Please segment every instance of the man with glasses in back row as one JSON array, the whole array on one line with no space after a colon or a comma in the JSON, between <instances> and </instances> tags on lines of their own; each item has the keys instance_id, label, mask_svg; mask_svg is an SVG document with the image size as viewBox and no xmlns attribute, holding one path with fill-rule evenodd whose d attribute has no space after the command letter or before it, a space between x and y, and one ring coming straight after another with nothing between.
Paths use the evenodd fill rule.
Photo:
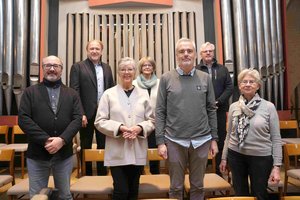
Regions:
<instances>
[{"instance_id":1,"label":"man with glasses in back row","mask_svg":"<svg viewBox=\"0 0 300 200\"><path fill-rule=\"evenodd\" d=\"M29 181L29 187L30 199L44 188L48 187L48 182L51 171L54 178L55 187L58 191L58 200L72 200L72 196L70 192L70 179L73 167L73 163L72 154L73 156L72 139L79 130L81 126L82 115L80 98L76 91L63 85L61 79L63 65L61 59L55 56L47 56L42 61L44 78L42 82L36 85L31 86L25 89L20 103L18 123L20 127L27 136L28 140L27 161L27 165Z\"/></svg>"},{"instance_id":2,"label":"man with glasses in back row","mask_svg":"<svg viewBox=\"0 0 300 200\"><path fill-rule=\"evenodd\" d=\"M233 86L228 69L224 66L218 63L214 56L214 52L215 48L214 44L207 42L202 44L200 48L200 54L201 58L200 64L195 67L198 69L209 74L212 80L215 96L215 101L217 109L218 134L218 146L219 152L222 152L226 135L226 113L229 107L229 99L233 92ZM221 153L216 155L216 173L221 175L219 167L221 160Z\"/></svg>"}]
</instances>

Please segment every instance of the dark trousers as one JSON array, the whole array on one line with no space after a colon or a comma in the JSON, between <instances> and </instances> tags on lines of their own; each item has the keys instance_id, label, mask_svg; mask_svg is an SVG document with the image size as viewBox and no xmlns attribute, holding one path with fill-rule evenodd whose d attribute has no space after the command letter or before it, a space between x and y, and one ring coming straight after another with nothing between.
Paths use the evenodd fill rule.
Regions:
<instances>
[{"instance_id":1,"label":"dark trousers","mask_svg":"<svg viewBox=\"0 0 300 200\"><path fill-rule=\"evenodd\" d=\"M97 149L104 149L105 147L105 135L99 132L94 126L94 124L95 118L88 120L88 123L86 128L81 128L80 133L80 143L82 151L81 152L81 157L82 159L82 155L83 149L90 149L92 148L92 144L94 133L95 131L96 137ZM97 162L97 175L107 175L108 172L106 167L104 166L104 162ZM87 162L86 165L86 175L92 175L92 164L91 162Z\"/></svg>"},{"instance_id":2,"label":"dark trousers","mask_svg":"<svg viewBox=\"0 0 300 200\"><path fill-rule=\"evenodd\" d=\"M216 173L220 175L221 175L221 173L219 167L221 160L224 143L226 136L226 111L218 110L217 111L217 116L218 134L218 143L217 141L219 152L216 156Z\"/></svg>"},{"instance_id":3,"label":"dark trousers","mask_svg":"<svg viewBox=\"0 0 300 200\"><path fill-rule=\"evenodd\" d=\"M149 162L150 172L152 174L160 174L160 162L158 161L151 161ZM155 135L155 131L154 131L148 136L147 140L148 138L148 147L151 148L157 148Z\"/></svg>"},{"instance_id":4,"label":"dark trousers","mask_svg":"<svg viewBox=\"0 0 300 200\"><path fill-rule=\"evenodd\" d=\"M113 179L113 183L114 189L112 199L115 200L138 200L139 182L140 176L143 170L143 166L127 165L125 166L116 166L110 167L111 172Z\"/></svg>"},{"instance_id":5,"label":"dark trousers","mask_svg":"<svg viewBox=\"0 0 300 200\"><path fill-rule=\"evenodd\" d=\"M229 149L228 152L228 162L232 175L233 185L236 196L252 196L250 195L257 197L258 200L269 200L267 189L268 183L268 179L272 169L273 161L272 156L250 156L241 154L236 152ZM249 185L248 176L250 178L251 190L251 194L249 191Z\"/></svg>"}]
</instances>

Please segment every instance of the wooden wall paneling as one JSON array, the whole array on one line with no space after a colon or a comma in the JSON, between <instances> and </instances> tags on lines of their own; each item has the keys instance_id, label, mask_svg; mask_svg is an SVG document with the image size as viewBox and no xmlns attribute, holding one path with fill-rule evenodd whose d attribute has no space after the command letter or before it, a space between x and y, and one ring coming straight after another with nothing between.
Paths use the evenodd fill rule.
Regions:
<instances>
[{"instance_id":1,"label":"wooden wall paneling","mask_svg":"<svg viewBox=\"0 0 300 200\"><path fill-rule=\"evenodd\" d=\"M67 77L66 75L67 80L66 84L69 84L68 78L70 73L71 67L73 65L74 61L74 15L69 13L67 16L67 41L66 62L66 67Z\"/></svg>"},{"instance_id":2,"label":"wooden wall paneling","mask_svg":"<svg viewBox=\"0 0 300 200\"><path fill-rule=\"evenodd\" d=\"M141 57L139 59L142 57L144 57L148 55L147 46L147 30L146 15L144 12L141 16Z\"/></svg>"},{"instance_id":3,"label":"wooden wall paneling","mask_svg":"<svg viewBox=\"0 0 300 200\"><path fill-rule=\"evenodd\" d=\"M153 15L151 12L148 16L148 33L147 31L148 35L148 56L149 56L154 59L154 28L153 19Z\"/></svg>"},{"instance_id":4,"label":"wooden wall paneling","mask_svg":"<svg viewBox=\"0 0 300 200\"><path fill-rule=\"evenodd\" d=\"M100 22L100 17L101 16L97 15L92 16L94 17L94 25L95 23L94 28L94 39L98 40L102 40L100 38L100 30L101 28L100 25L101 27Z\"/></svg>"},{"instance_id":5,"label":"wooden wall paneling","mask_svg":"<svg viewBox=\"0 0 300 200\"><path fill-rule=\"evenodd\" d=\"M129 15L128 14L124 14L123 17L123 31L122 29L123 33L122 36L123 36L122 40L123 44L123 57L128 57L129 55L128 49L129 39L129 35L128 31L129 33L128 25L129 21L128 20Z\"/></svg>"},{"instance_id":6,"label":"wooden wall paneling","mask_svg":"<svg viewBox=\"0 0 300 200\"><path fill-rule=\"evenodd\" d=\"M109 47L108 40L109 42L108 37L108 32L107 19L107 15L101 15L101 21L100 20L99 18L99 22L101 22L101 25L99 23L100 27L100 40L101 40L103 44L102 59L103 62L108 63L108 51ZM100 15L99 16L100 18Z\"/></svg>"},{"instance_id":7,"label":"wooden wall paneling","mask_svg":"<svg viewBox=\"0 0 300 200\"><path fill-rule=\"evenodd\" d=\"M161 76L163 72L162 68L163 68L162 64L162 60L161 41L161 16L160 14L156 14L155 17L155 25L156 23L155 30L155 56L157 67L156 74L157 72L158 77L160 77Z\"/></svg>"},{"instance_id":8,"label":"wooden wall paneling","mask_svg":"<svg viewBox=\"0 0 300 200\"><path fill-rule=\"evenodd\" d=\"M140 42L139 29L139 14L134 14L134 58L136 62L139 60L140 51L140 47L139 42Z\"/></svg>"},{"instance_id":9,"label":"wooden wall paneling","mask_svg":"<svg viewBox=\"0 0 300 200\"><path fill-rule=\"evenodd\" d=\"M133 23L133 18L134 18L133 14L129 14L129 37L128 35L129 40L128 38L129 44L129 57L132 57L132 59L134 55L133 46L134 37L133 34L134 30Z\"/></svg>"},{"instance_id":10,"label":"wooden wall paneling","mask_svg":"<svg viewBox=\"0 0 300 200\"><path fill-rule=\"evenodd\" d=\"M182 33L181 37L183 37L188 38L188 34L187 23L188 25L187 18L187 12L185 11L181 13L181 29Z\"/></svg>"},{"instance_id":11,"label":"wooden wall paneling","mask_svg":"<svg viewBox=\"0 0 300 200\"><path fill-rule=\"evenodd\" d=\"M95 26L98 26L99 28L99 23L96 24L95 21L95 16L97 16L90 13L88 15L88 24L89 22L88 29L88 41L94 40L95 38ZM84 47L85 49L85 46Z\"/></svg>"},{"instance_id":12,"label":"wooden wall paneling","mask_svg":"<svg viewBox=\"0 0 300 200\"><path fill-rule=\"evenodd\" d=\"M75 34L74 49L75 53L74 51L75 58L74 62L78 62L81 61L82 58L81 57L81 28L82 28L81 25L81 15L80 13L76 13L75 16Z\"/></svg>"},{"instance_id":13,"label":"wooden wall paneling","mask_svg":"<svg viewBox=\"0 0 300 200\"><path fill-rule=\"evenodd\" d=\"M122 28L121 25L121 19L120 14L116 14L116 31L115 36L116 46L115 44L116 48L115 47L116 51L116 63L124 56L122 56L121 39Z\"/></svg>"},{"instance_id":14,"label":"wooden wall paneling","mask_svg":"<svg viewBox=\"0 0 300 200\"><path fill-rule=\"evenodd\" d=\"M89 28L89 15L87 13L83 13L82 16L82 40L81 42L82 46L81 51L82 49L81 56L82 54L82 59L88 58L87 57L87 53L86 48L85 48L88 42L89 38L89 30L88 32Z\"/></svg>"},{"instance_id":15,"label":"wooden wall paneling","mask_svg":"<svg viewBox=\"0 0 300 200\"><path fill-rule=\"evenodd\" d=\"M168 29L168 15L165 13L162 18L162 45L163 61L162 59L163 65L163 72L169 71L172 66L170 66L170 65L169 58L170 60L169 51L169 42L166 38L170 37L169 36Z\"/></svg>"},{"instance_id":16,"label":"wooden wall paneling","mask_svg":"<svg viewBox=\"0 0 300 200\"><path fill-rule=\"evenodd\" d=\"M180 31L179 12L176 12L174 13L173 14L174 30L174 43L175 45L177 41L181 38Z\"/></svg>"},{"instance_id":17,"label":"wooden wall paneling","mask_svg":"<svg viewBox=\"0 0 300 200\"><path fill-rule=\"evenodd\" d=\"M114 16L111 14L109 14L109 28L108 34L109 45L108 54L109 62L108 60L110 67L111 65L113 75L116 75L116 71L115 58L115 54L114 33Z\"/></svg>"},{"instance_id":18,"label":"wooden wall paneling","mask_svg":"<svg viewBox=\"0 0 300 200\"><path fill-rule=\"evenodd\" d=\"M196 40L195 33L195 19L194 21L195 13L193 12L189 12L191 13L188 13L188 37L189 38L194 41Z\"/></svg>"}]
</instances>

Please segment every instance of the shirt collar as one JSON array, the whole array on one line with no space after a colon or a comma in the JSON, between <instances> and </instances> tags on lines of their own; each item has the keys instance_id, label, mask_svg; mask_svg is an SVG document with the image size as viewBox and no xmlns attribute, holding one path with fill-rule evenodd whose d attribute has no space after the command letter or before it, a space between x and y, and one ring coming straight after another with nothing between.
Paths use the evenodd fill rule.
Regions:
<instances>
[{"instance_id":1,"label":"shirt collar","mask_svg":"<svg viewBox=\"0 0 300 200\"><path fill-rule=\"evenodd\" d=\"M176 67L176 71L177 71L179 75L184 76L193 76L195 72L195 67L193 67L193 68L188 74L184 74L183 70L179 67Z\"/></svg>"}]
</instances>

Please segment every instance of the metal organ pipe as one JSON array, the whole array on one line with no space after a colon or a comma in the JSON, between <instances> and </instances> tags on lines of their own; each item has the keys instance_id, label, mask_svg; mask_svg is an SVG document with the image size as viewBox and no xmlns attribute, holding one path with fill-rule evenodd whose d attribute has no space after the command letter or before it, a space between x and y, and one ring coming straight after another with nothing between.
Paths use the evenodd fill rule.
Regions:
<instances>
[{"instance_id":1,"label":"metal organ pipe","mask_svg":"<svg viewBox=\"0 0 300 200\"><path fill-rule=\"evenodd\" d=\"M4 114L3 113L2 104L3 106L3 94L2 85L3 67L3 63L4 52L3 50L4 46L3 42L4 36L4 31L3 27L4 21L4 17L3 0L0 0L0 115Z\"/></svg>"},{"instance_id":2,"label":"metal organ pipe","mask_svg":"<svg viewBox=\"0 0 300 200\"><path fill-rule=\"evenodd\" d=\"M262 13L262 1L260 0L255 0L254 3L255 14L255 18L257 46L257 47L258 69L260 73L261 78L263 82L263 83L260 89L260 95L262 98L266 98L266 91L267 77L268 75L266 66L265 53L264 34L264 30L262 18L263 18Z\"/></svg>"},{"instance_id":3,"label":"metal organ pipe","mask_svg":"<svg viewBox=\"0 0 300 200\"><path fill-rule=\"evenodd\" d=\"M9 116L11 113L12 99L12 95L13 65L13 1L11 0L4 0L4 53L4 60L3 69L2 86L4 91L4 95L6 104L6 109Z\"/></svg>"},{"instance_id":4,"label":"metal organ pipe","mask_svg":"<svg viewBox=\"0 0 300 200\"><path fill-rule=\"evenodd\" d=\"M39 68L40 64L39 59L39 55L40 31L40 0L31 0L30 19L30 62L29 60L30 66L29 71L30 85L33 85L38 83L39 77Z\"/></svg>"},{"instance_id":5,"label":"metal organ pipe","mask_svg":"<svg viewBox=\"0 0 300 200\"><path fill-rule=\"evenodd\" d=\"M224 47L224 63L226 67L227 67L231 77L231 78L234 83L234 53L233 40L232 17L230 4L230 0L222 0L221 2L222 22L222 27Z\"/></svg>"},{"instance_id":6,"label":"metal organ pipe","mask_svg":"<svg viewBox=\"0 0 300 200\"><path fill-rule=\"evenodd\" d=\"M26 66L27 60L27 44L28 16L28 1L26 0L16 0L14 1L15 5L15 31L14 30L15 36L15 45L14 55L15 59L14 68L14 78L13 91L15 95L17 106L19 106L21 97L23 93L23 91L26 87L26 70L27 64Z\"/></svg>"},{"instance_id":7,"label":"metal organ pipe","mask_svg":"<svg viewBox=\"0 0 300 200\"><path fill-rule=\"evenodd\" d=\"M247 38L246 31L246 25L245 8L245 4L244 0L233 0L233 7L234 25L234 29L236 41L236 57L237 73L239 73L244 69L249 67L248 52Z\"/></svg>"}]
</instances>

